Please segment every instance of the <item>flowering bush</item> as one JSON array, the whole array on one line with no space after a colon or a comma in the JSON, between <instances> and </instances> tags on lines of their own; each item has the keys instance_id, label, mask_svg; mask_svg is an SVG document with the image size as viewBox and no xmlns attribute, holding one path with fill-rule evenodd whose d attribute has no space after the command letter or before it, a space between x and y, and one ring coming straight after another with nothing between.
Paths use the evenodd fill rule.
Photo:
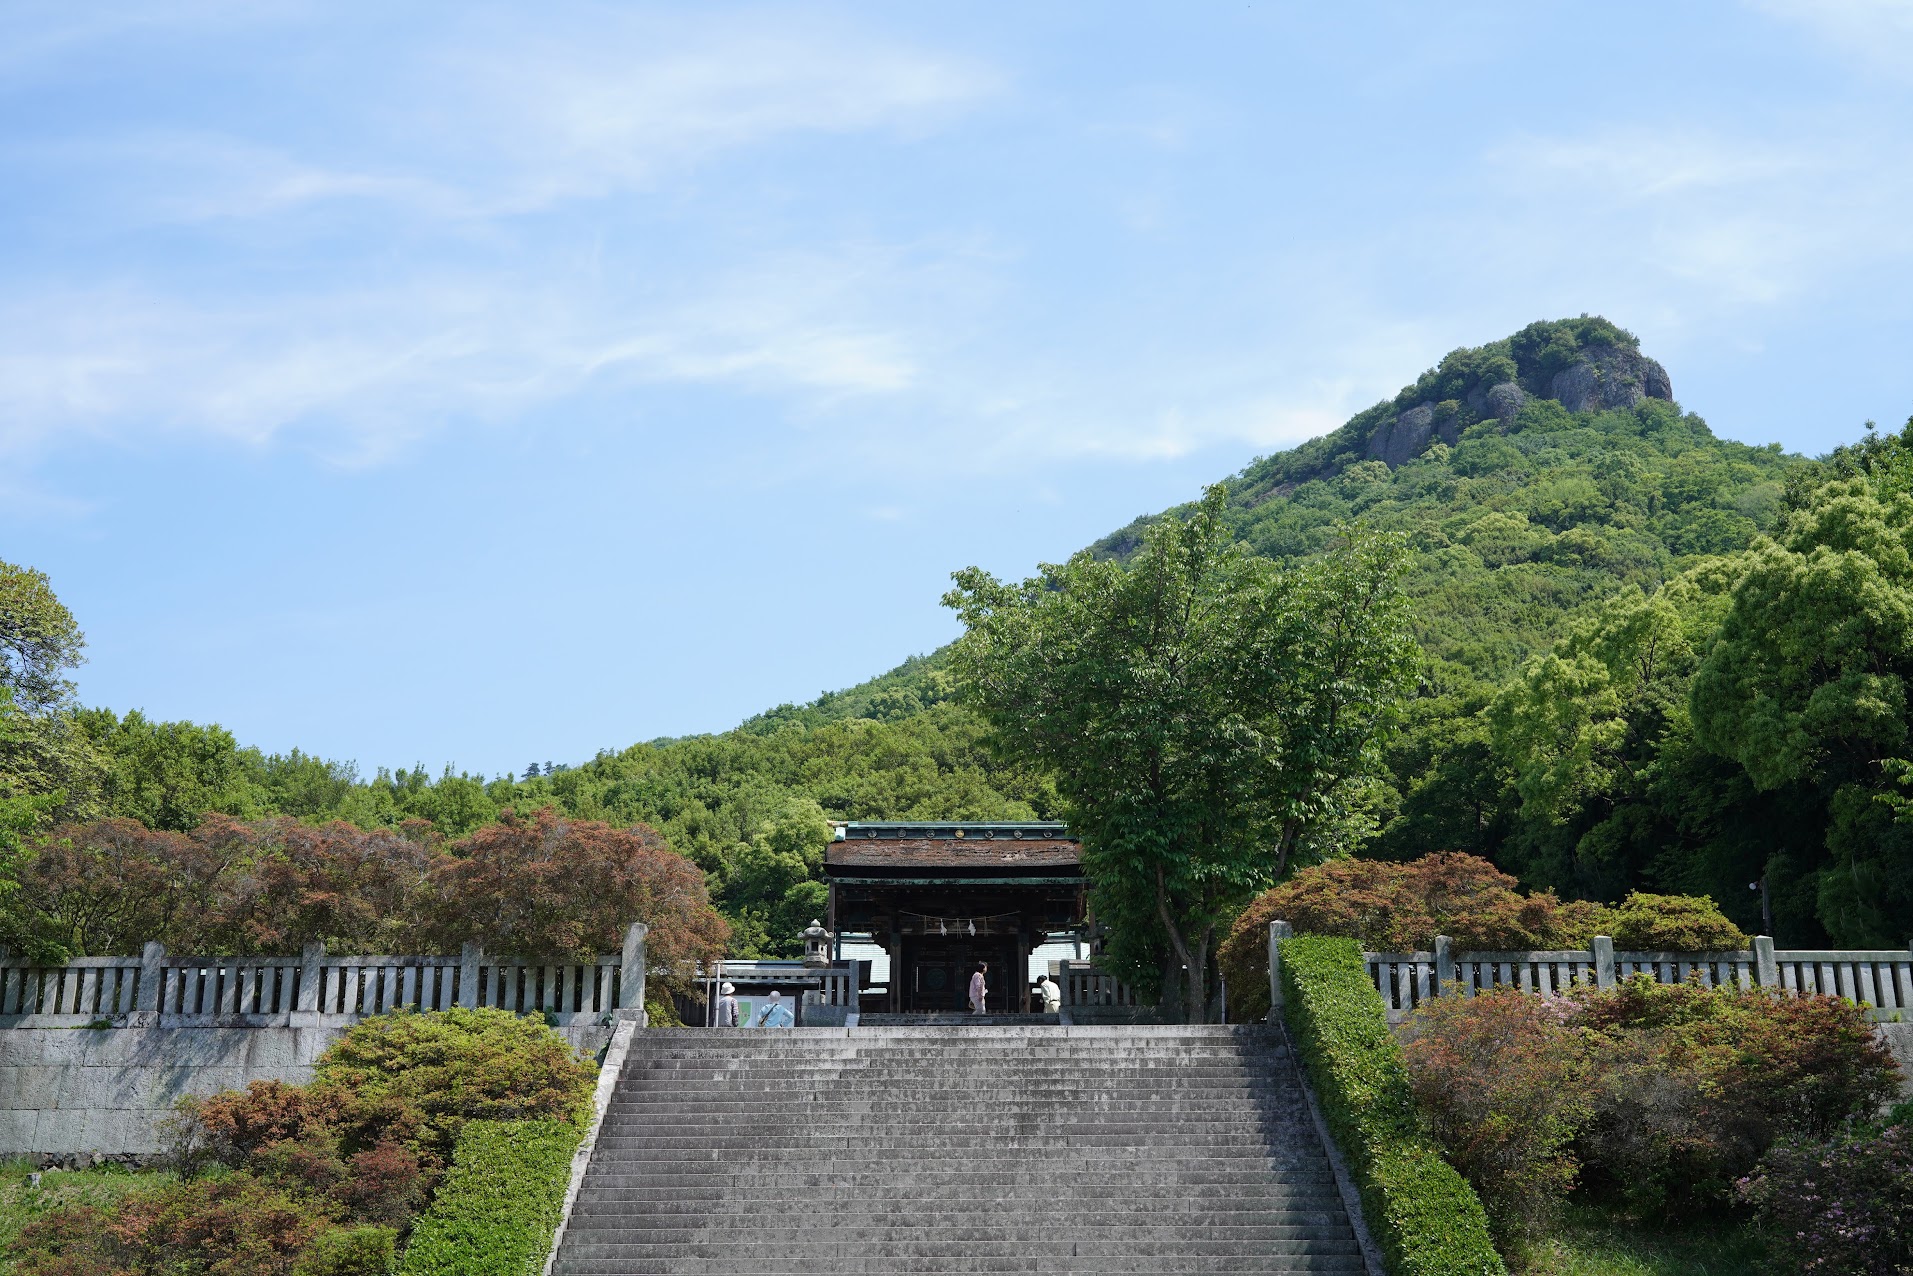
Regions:
<instances>
[{"instance_id":1,"label":"flowering bush","mask_svg":"<svg viewBox=\"0 0 1913 1276\"><path fill-rule=\"evenodd\" d=\"M1574 1185L1579 1168L1570 1146L1591 1112L1585 1086L1588 1070L1584 1038L1568 1023L1570 1008L1561 1002L1513 990L1475 998L1445 998L1432 1002L1412 1020L1405 1051L1411 1087L1431 1131L1452 1162L1477 1188L1493 1222L1504 1234L1542 1219Z\"/></svg>"},{"instance_id":2,"label":"flowering bush","mask_svg":"<svg viewBox=\"0 0 1913 1276\"><path fill-rule=\"evenodd\" d=\"M1789 1138L1774 1145L1754 1174L1738 1183L1738 1198L1755 1208L1757 1223L1774 1258L1800 1273L1896 1276L1913 1269L1913 1128L1899 1124L1883 1131L1851 1130L1825 1142Z\"/></svg>"}]
</instances>

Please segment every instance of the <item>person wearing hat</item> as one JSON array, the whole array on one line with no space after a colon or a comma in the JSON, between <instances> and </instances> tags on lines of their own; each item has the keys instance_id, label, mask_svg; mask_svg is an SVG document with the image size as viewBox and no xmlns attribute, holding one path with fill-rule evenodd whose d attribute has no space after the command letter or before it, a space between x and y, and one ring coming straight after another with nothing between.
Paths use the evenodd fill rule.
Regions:
<instances>
[{"instance_id":1,"label":"person wearing hat","mask_svg":"<svg viewBox=\"0 0 1913 1276\"><path fill-rule=\"evenodd\" d=\"M717 1010L716 1026L734 1028L739 1027L739 1006L736 998L734 984L725 981L720 988L721 996Z\"/></svg>"}]
</instances>

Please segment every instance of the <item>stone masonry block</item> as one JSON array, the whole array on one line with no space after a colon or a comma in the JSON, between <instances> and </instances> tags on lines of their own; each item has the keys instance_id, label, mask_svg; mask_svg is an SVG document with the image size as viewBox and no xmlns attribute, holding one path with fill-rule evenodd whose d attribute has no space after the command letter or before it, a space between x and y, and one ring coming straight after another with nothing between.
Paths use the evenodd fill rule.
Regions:
<instances>
[{"instance_id":1,"label":"stone masonry block","mask_svg":"<svg viewBox=\"0 0 1913 1276\"><path fill-rule=\"evenodd\" d=\"M10 1110L33 1110L57 1106L60 1091L67 1069L45 1066L16 1067L0 1067L0 1103Z\"/></svg>"},{"instance_id":2,"label":"stone masonry block","mask_svg":"<svg viewBox=\"0 0 1913 1276\"><path fill-rule=\"evenodd\" d=\"M37 1132L41 1117L39 1110L6 1109L0 1109L0 1160L29 1155L39 1151Z\"/></svg>"}]
</instances>

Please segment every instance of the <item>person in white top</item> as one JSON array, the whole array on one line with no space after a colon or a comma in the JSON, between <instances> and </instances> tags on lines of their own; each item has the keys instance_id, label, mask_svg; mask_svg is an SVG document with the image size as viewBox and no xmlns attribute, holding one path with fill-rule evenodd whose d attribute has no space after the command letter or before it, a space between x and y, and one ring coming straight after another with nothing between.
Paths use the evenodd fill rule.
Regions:
<instances>
[{"instance_id":1,"label":"person in white top","mask_svg":"<svg viewBox=\"0 0 1913 1276\"><path fill-rule=\"evenodd\" d=\"M1060 988L1049 975L1045 974L1039 981L1037 986L1042 998L1044 1013L1053 1014L1060 1012L1061 995Z\"/></svg>"},{"instance_id":2,"label":"person in white top","mask_svg":"<svg viewBox=\"0 0 1913 1276\"><path fill-rule=\"evenodd\" d=\"M980 1014L986 1013L987 988L985 975L988 963L979 962L969 982L969 1002L973 1013Z\"/></svg>"}]
</instances>

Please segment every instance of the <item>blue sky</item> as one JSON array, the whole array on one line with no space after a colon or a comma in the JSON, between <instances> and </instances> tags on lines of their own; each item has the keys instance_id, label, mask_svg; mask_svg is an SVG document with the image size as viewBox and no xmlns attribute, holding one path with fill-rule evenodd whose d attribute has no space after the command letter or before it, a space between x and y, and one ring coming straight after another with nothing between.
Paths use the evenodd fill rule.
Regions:
<instances>
[{"instance_id":1,"label":"blue sky","mask_svg":"<svg viewBox=\"0 0 1913 1276\"><path fill-rule=\"evenodd\" d=\"M0 10L0 557L46 569L91 640L78 685L87 702L224 724L246 742L386 765L454 763L493 774L662 735L723 729L758 709L857 681L954 636L937 599L951 570L974 562L1017 576L1393 393L1451 348L1497 338L1534 319L1600 312L1634 330L1670 370L1677 397L1725 436L1816 452L1913 411L1913 5L1904 0L1629 5L362 5L186 0L120 5L15 0Z\"/></svg>"}]
</instances>

